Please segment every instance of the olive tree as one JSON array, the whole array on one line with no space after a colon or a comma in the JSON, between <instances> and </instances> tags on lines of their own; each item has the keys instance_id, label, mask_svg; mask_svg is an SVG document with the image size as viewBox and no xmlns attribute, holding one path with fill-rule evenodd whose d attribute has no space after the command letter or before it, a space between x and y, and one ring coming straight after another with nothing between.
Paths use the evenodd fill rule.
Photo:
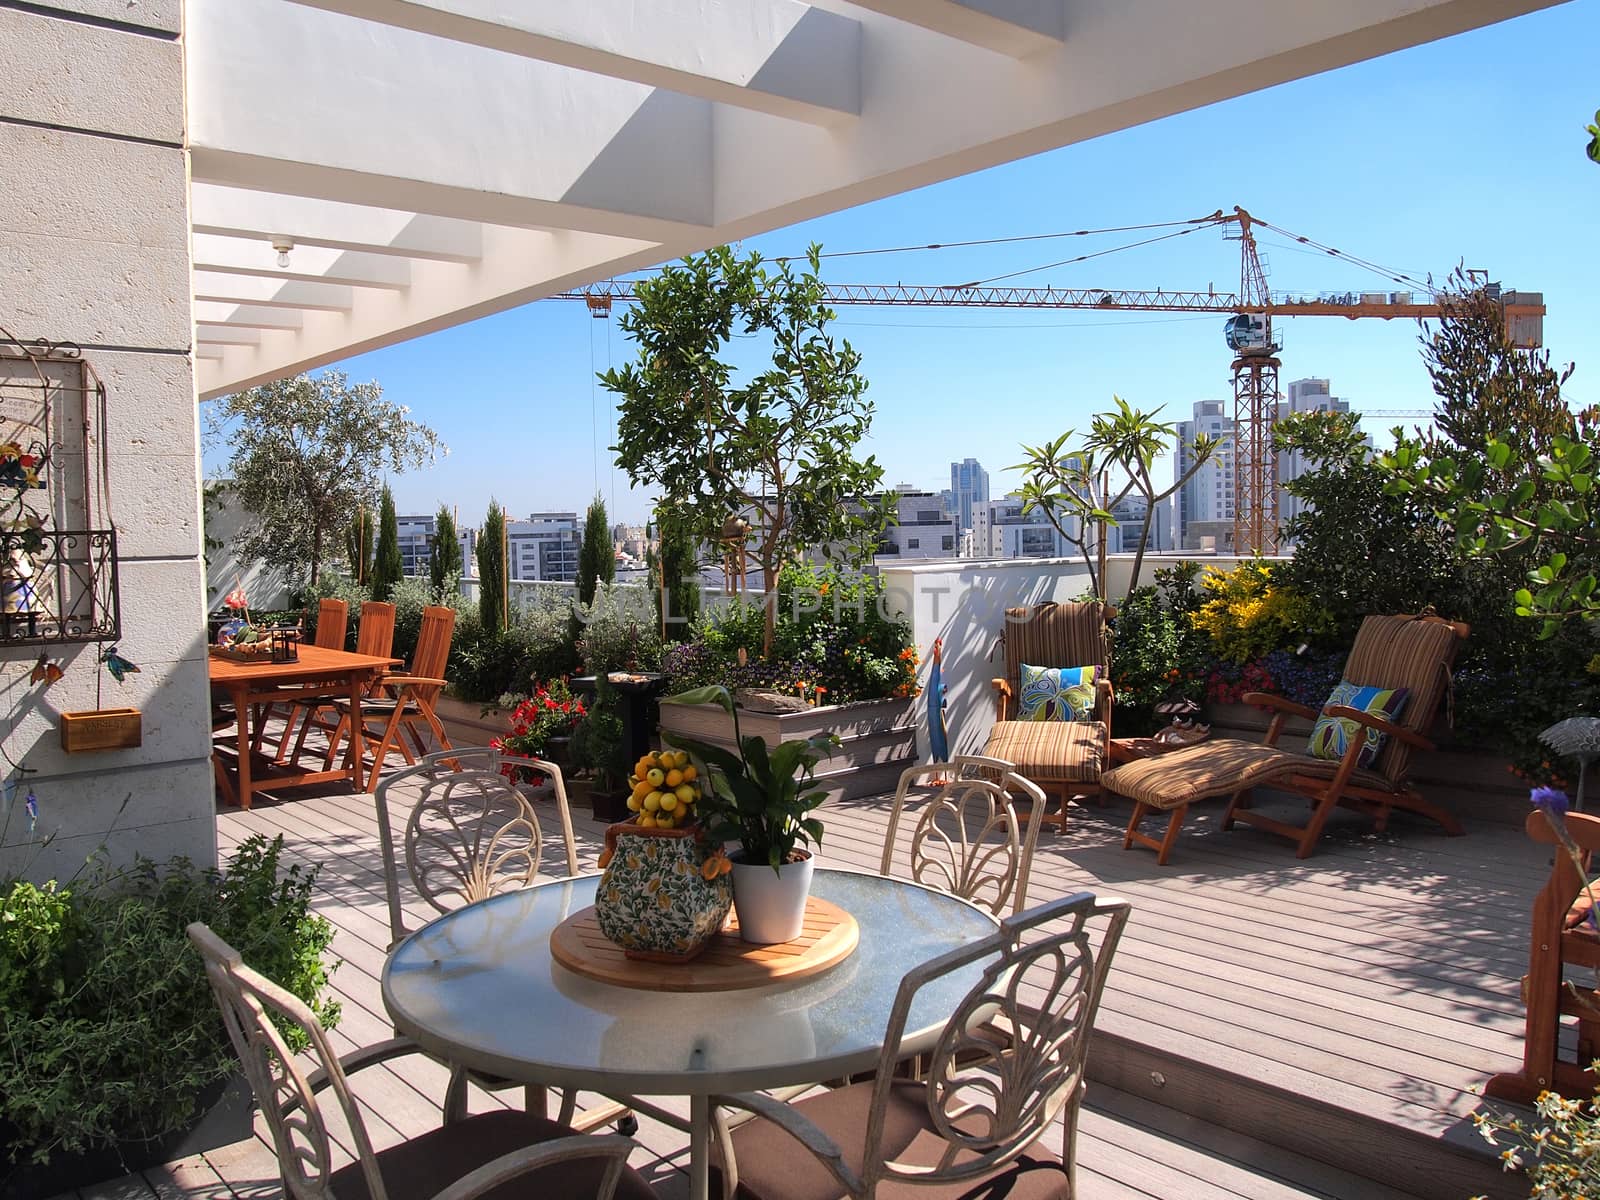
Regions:
<instances>
[{"instance_id":1,"label":"olive tree","mask_svg":"<svg viewBox=\"0 0 1600 1200\"><path fill-rule=\"evenodd\" d=\"M217 399L208 415L208 433L225 441L231 452L228 468L236 501L257 519L240 552L314 584L337 536L378 491L384 477L424 467L448 451L433 429L409 417L409 408L384 400L378 382L351 384L345 373L331 368L318 375L302 375L265 384Z\"/></svg>"},{"instance_id":2,"label":"olive tree","mask_svg":"<svg viewBox=\"0 0 1600 1200\"><path fill-rule=\"evenodd\" d=\"M768 267L757 252L741 256L725 245L687 258L634 285L638 301L618 322L637 347L637 360L601 374L601 384L620 398L616 460L635 486L653 485L698 538L723 542L729 529L760 571L767 600L764 652L770 654L775 629L777 578L784 563L808 547L858 563L871 556L888 520L891 498L875 494L884 473L873 457L855 456L874 415L857 351L829 331L836 314L827 306L820 271L820 248L812 245L803 270L784 260ZM768 359L747 372L737 371L731 356L736 343Z\"/></svg>"}]
</instances>

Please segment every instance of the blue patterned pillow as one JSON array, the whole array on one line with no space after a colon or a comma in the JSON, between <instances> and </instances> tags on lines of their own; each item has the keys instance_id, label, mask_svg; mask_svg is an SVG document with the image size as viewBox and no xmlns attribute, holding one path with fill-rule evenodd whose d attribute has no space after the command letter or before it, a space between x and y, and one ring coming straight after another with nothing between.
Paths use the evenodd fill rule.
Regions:
<instances>
[{"instance_id":1,"label":"blue patterned pillow","mask_svg":"<svg viewBox=\"0 0 1600 1200\"><path fill-rule=\"evenodd\" d=\"M1069 668L1044 668L1022 665L1020 676L1021 687L1018 702L1018 719L1025 721L1091 721L1094 715L1096 666Z\"/></svg>"},{"instance_id":2,"label":"blue patterned pillow","mask_svg":"<svg viewBox=\"0 0 1600 1200\"><path fill-rule=\"evenodd\" d=\"M1395 722L1409 699L1409 688L1394 688L1360 687L1342 679L1330 694L1323 708L1340 704ZM1318 717L1311 731L1308 746L1311 756L1331 760L1341 760L1360 726L1353 719L1324 716ZM1356 764L1364 768L1371 767L1387 740L1387 735L1369 728Z\"/></svg>"}]
</instances>

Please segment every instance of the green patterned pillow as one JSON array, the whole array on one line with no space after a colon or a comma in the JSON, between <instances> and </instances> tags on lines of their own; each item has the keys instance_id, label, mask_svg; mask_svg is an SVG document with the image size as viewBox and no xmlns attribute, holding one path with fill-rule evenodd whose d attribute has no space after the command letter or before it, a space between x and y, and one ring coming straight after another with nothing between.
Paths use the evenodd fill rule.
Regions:
<instances>
[{"instance_id":1,"label":"green patterned pillow","mask_svg":"<svg viewBox=\"0 0 1600 1200\"><path fill-rule=\"evenodd\" d=\"M1094 715L1096 666L1069 668L1045 668L1022 665L1020 677L1021 688L1018 703L1018 719L1025 721L1091 721Z\"/></svg>"},{"instance_id":2,"label":"green patterned pillow","mask_svg":"<svg viewBox=\"0 0 1600 1200\"><path fill-rule=\"evenodd\" d=\"M1409 688L1394 688L1360 687L1342 679L1330 694L1323 708L1340 705L1356 709L1395 722L1409 699ZM1360 726L1353 719L1320 715L1312 728L1308 744L1309 753L1315 757L1332 760L1341 760ZM1369 768L1376 759L1387 739L1387 734L1369 728L1357 761L1358 767Z\"/></svg>"}]
</instances>

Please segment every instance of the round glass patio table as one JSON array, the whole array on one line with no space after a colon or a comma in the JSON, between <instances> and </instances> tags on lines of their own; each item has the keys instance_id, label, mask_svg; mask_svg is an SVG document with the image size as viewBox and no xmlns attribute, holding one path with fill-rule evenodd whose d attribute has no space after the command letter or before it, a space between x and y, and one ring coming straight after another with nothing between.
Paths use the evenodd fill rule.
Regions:
<instances>
[{"instance_id":1,"label":"round glass patio table","mask_svg":"<svg viewBox=\"0 0 1600 1200\"><path fill-rule=\"evenodd\" d=\"M997 923L987 912L955 897L902 880L821 868L814 875L813 893L850 911L860 927L854 954L824 973L793 983L721 992L667 993L618 986L579 976L551 959L548 936L561 921L594 903L600 875L561 880L498 895L441 916L406 939L390 956L382 976L382 997L398 1031L449 1062L523 1083L584 1089L615 1097L667 1095L690 1097L690 1191L695 1200L706 1196L710 1095L835 1079L875 1067L900 980L912 967L993 933ZM908 1054L927 1049L978 977L979 963L923 987L914 1001L903 1047Z\"/></svg>"}]
</instances>

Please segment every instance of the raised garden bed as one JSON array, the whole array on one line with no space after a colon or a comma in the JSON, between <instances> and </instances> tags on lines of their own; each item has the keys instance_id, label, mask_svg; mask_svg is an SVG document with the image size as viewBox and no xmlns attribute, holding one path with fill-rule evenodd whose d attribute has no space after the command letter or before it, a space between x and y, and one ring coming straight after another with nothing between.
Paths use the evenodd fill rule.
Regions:
<instances>
[{"instance_id":1,"label":"raised garden bed","mask_svg":"<svg viewBox=\"0 0 1600 1200\"><path fill-rule=\"evenodd\" d=\"M820 762L816 774L818 785L828 791L830 801L876 795L893 791L902 770L918 761L913 698L895 698L811 708L796 712L770 713L740 709L739 722L743 737L760 736L769 746L832 731L842 742L836 753ZM733 720L717 705L687 705L662 702L659 731L666 742L676 734L734 750Z\"/></svg>"}]
</instances>

